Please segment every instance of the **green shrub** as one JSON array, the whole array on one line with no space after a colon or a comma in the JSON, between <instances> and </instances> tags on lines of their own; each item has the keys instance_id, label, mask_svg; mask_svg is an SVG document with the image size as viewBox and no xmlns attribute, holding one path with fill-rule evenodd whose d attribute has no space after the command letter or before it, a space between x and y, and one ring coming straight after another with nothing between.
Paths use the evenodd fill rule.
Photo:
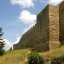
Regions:
<instances>
[{"instance_id":1,"label":"green shrub","mask_svg":"<svg viewBox=\"0 0 64 64\"><path fill-rule=\"evenodd\" d=\"M36 51L32 51L30 55L28 57L28 64L44 64L44 60L43 59Z\"/></svg>"}]
</instances>

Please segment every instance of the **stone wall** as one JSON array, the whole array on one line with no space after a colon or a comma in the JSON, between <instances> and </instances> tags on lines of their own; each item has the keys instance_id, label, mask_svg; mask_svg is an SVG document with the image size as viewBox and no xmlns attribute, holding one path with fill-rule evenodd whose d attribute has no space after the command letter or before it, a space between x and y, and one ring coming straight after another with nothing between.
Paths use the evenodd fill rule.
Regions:
<instances>
[{"instance_id":1,"label":"stone wall","mask_svg":"<svg viewBox=\"0 0 64 64\"><path fill-rule=\"evenodd\" d=\"M60 36L59 34L60 39L59 37L61 44L64 44L64 2L62 2L59 6L59 22L60 26L59 24L60 28L60 34L59 32Z\"/></svg>"},{"instance_id":2,"label":"stone wall","mask_svg":"<svg viewBox=\"0 0 64 64\"><path fill-rule=\"evenodd\" d=\"M27 30L29 31L25 33L22 37L20 41L17 45L14 45L14 49L28 48L36 49L37 50L41 51L45 51L49 50L49 43L48 42L49 38L48 40L49 36L49 11L48 13L49 9L48 11L49 7L50 6L46 6L46 8L37 15L37 23L34 25L36 26L34 26L29 30Z\"/></svg>"},{"instance_id":3,"label":"stone wall","mask_svg":"<svg viewBox=\"0 0 64 64\"><path fill-rule=\"evenodd\" d=\"M49 38L50 36L49 40L50 38L49 43L50 49L54 49L59 47L60 46L59 37L59 5L57 6L51 6L50 4L49 9Z\"/></svg>"},{"instance_id":4,"label":"stone wall","mask_svg":"<svg viewBox=\"0 0 64 64\"><path fill-rule=\"evenodd\" d=\"M18 49L29 48L35 49L41 51L46 51L52 49L54 49L60 47L60 43L61 45L64 41L64 0L60 5L56 6L47 5L37 16L37 23L34 25L36 26L34 26L23 35L19 43L15 45L14 44L14 49Z\"/></svg>"}]
</instances>

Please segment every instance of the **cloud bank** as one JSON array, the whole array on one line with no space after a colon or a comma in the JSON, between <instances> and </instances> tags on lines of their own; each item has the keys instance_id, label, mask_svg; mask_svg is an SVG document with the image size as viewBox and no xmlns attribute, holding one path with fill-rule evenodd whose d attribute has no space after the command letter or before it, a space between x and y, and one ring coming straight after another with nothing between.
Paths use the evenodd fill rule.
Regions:
<instances>
[{"instance_id":1,"label":"cloud bank","mask_svg":"<svg viewBox=\"0 0 64 64\"><path fill-rule=\"evenodd\" d=\"M6 39L4 39L5 43L4 41L5 44L3 49L6 51L8 51L11 47L13 50L13 45L18 43L20 41L20 37L17 37L16 41L15 42L11 42Z\"/></svg>"},{"instance_id":2,"label":"cloud bank","mask_svg":"<svg viewBox=\"0 0 64 64\"><path fill-rule=\"evenodd\" d=\"M24 8L26 8L35 7L33 6L37 3L34 3L38 1L38 0L10 0L10 3L13 5L18 5ZM64 1L64 0L39 0L41 2L45 2L43 3L48 2L48 4L55 6L58 5L63 1Z\"/></svg>"},{"instance_id":3,"label":"cloud bank","mask_svg":"<svg viewBox=\"0 0 64 64\"><path fill-rule=\"evenodd\" d=\"M11 46L13 46L11 42L10 42L6 39L4 39L5 43L4 41L5 44L3 49L7 51L8 50L11 48L13 47Z\"/></svg>"},{"instance_id":4,"label":"cloud bank","mask_svg":"<svg viewBox=\"0 0 64 64\"><path fill-rule=\"evenodd\" d=\"M21 6L25 8L27 7L27 8L35 6L34 5L34 4L33 0L12 0L9 2L13 5L17 5Z\"/></svg>"},{"instance_id":5,"label":"cloud bank","mask_svg":"<svg viewBox=\"0 0 64 64\"><path fill-rule=\"evenodd\" d=\"M35 23L36 19L36 15L35 14L31 14L29 11L25 10L23 10L22 12L21 10L20 16L17 18L26 24L28 24Z\"/></svg>"},{"instance_id":6,"label":"cloud bank","mask_svg":"<svg viewBox=\"0 0 64 64\"><path fill-rule=\"evenodd\" d=\"M64 1L64 0L50 0L48 2L48 4L55 6L58 5L63 1Z\"/></svg>"}]
</instances>

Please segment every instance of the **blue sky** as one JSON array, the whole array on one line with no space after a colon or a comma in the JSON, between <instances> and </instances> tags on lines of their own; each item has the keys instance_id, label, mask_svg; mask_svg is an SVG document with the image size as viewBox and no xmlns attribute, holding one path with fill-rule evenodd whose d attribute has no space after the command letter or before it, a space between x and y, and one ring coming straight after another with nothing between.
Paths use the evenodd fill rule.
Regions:
<instances>
[{"instance_id":1,"label":"blue sky","mask_svg":"<svg viewBox=\"0 0 64 64\"><path fill-rule=\"evenodd\" d=\"M46 3L42 3L36 2L36 3L34 7L26 8L22 8L21 6L17 5L12 5L10 2L10 0L1 0L0 3L0 26L2 26L4 33L4 38L5 38L12 42L16 40L16 36L17 38L23 31L26 27L27 27L29 26L25 24L21 21L20 23L20 19L19 21L18 17L20 14L22 10L26 10L32 13L37 15L41 10L42 8L43 10L43 8L45 4Z\"/></svg>"},{"instance_id":2,"label":"blue sky","mask_svg":"<svg viewBox=\"0 0 64 64\"><path fill-rule=\"evenodd\" d=\"M31 2L35 4L32 6L28 5L28 7L25 7L21 5L18 4L20 3L16 4L13 4L13 2L10 2L14 0L1 0L0 3L0 26L2 26L4 33L3 38L7 40L12 43L16 41L17 37L21 37L23 32L28 29L29 29L29 27L30 23L27 24L21 20L18 19L18 18L22 12L22 11L26 11L34 15L37 15L46 5L46 3L44 2L37 1L33 1ZM15 0L15 1L16 1L17 0ZM20 1L21 0L19 0L19 1ZM35 21L34 20L34 22L35 22Z\"/></svg>"},{"instance_id":3,"label":"blue sky","mask_svg":"<svg viewBox=\"0 0 64 64\"><path fill-rule=\"evenodd\" d=\"M19 39L22 35L23 34L29 29L36 23L36 17L39 12L47 5L47 2L48 0L1 0L0 3L0 25L3 29L4 33L3 37L8 44L11 43L17 43ZM51 0L49 1L53 2L51 3L54 4L54 2L53 1L58 1L56 0L54 0L52 1Z\"/></svg>"}]
</instances>

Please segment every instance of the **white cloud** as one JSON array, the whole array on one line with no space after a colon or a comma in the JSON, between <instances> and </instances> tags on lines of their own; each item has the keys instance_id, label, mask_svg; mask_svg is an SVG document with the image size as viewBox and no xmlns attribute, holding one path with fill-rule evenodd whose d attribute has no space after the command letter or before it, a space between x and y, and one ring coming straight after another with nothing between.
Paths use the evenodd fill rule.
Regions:
<instances>
[{"instance_id":1,"label":"white cloud","mask_svg":"<svg viewBox=\"0 0 64 64\"><path fill-rule=\"evenodd\" d=\"M47 0L41 0L39 1L45 3Z\"/></svg>"},{"instance_id":2,"label":"white cloud","mask_svg":"<svg viewBox=\"0 0 64 64\"><path fill-rule=\"evenodd\" d=\"M18 36L15 42L13 42L13 44L17 44L20 40L20 36L19 38Z\"/></svg>"},{"instance_id":3,"label":"white cloud","mask_svg":"<svg viewBox=\"0 0 64 64\"><path fill-rule=\"evenodd\" d=\"M33 0L10 0L10 2L14 5L18 5L24 7L24 8L26 7L30 8L28 7L33 7L34 5L34 4Z\"/></svg>"},{"instance_id":4,"label":"white cloud","mask_svg":"<svg viewBox=\"0 0 64 64\"><path fill-rule=\"evenodd\" d=\"M24 10L22 12L21 10L20 16L17 18L22 22L23 22L28 25L28 27L24 29L22 34L23 34L27 31L34 25L36 24L36 15L29 12L30 11Z\"/></svg>"},{"instance_id":5,"label":"white cloud","mask_svg":"<svg viewBox=\"0 0 64 64\"><path fill-rule=\"evenodd\" d=\"M58 5L63 1L64 1L64 0L49 0L48 2L50 5L54 5L54 6Z\"/></svg>"},{"instance_id":6,"label":"white cloud","mask_svg":"<svg viewBox=\"0 0 64 64\"><path fill-rule=\"evenodd\" d=\"M29 11L25 10L24 10L19 14L21 15L17 18L26 24L31 24L35 23L36 19L36 15L35 14L31 14Z\"/></svg>"},{"instance_id":7,"label":"white cloud","mask_svg":"<svg viewBox=\"0 0 64 64\"><path fill-rule=\"evenodd\" d=\"M22 34L23 34L29 30L30 28L29 27L24 29Z\"/></svg>"},{"instance_id":8,"label":"white cloud","mask_svg":"<svg viewBox=\"0 0 64 64\"><path fill-rule=\"evenodd\" d=\"M5 43L4 41L5 44L3 49L7 51L11 48L13 49L13 45L18 43L20 40L20 39L21 38L17 37L16 41L11 43L11 42L6 39L4 39Z\"/></svg>"},{"instance_id":9,"label":"white cloud","mask_svg":"<svg viewBox=\"0 0 64 64\"><path fill-rule=\"evenodd\" d=\"M45 3L46 2L51 5L55 6L58 5L63 1L64 1L64 0L40 0L40 2L44 2ZM37 1L39 0L35 0Z\"/></svg>"},{"instance_id":10,"label":"white cloud","mask_svg":"<svg viewBox=\"0 0 64 64\"><path fill-rule=\"evenodd\" d=\"M28 31L28 30L32 27L37 23L32 23L34 24L30 24L27 28L24 29L22 34L23 34Z\"/></svg>"},{"instance_id":11,"label":"white cloud","mask_svg":"<svg viewBox=\"0 0 64 64\"><path fill-rule=\"evenodd\" d=\"M10 42L6 39L4 39L5 42L3 43L5 43L4 50L8 51L6 50L8 50L13 46L11 42Z\"/></svg>"}]
</instances>

